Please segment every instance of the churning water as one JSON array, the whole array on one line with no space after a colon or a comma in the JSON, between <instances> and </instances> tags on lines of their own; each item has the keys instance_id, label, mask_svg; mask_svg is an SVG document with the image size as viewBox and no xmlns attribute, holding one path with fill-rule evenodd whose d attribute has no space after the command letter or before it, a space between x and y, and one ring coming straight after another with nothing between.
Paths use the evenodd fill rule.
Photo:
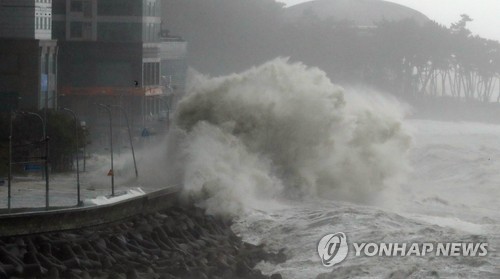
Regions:
<instances>
[{"instance_id":1,"label":"churning water","mask_svg":"<svg viewBox=\"0 0 500 279\"><path fill-rule=\"evenodd\" d=\"M215 78L197 75L192 78L187 95L179 104L176 114L176 129L170 134L168 155L176 164L167 172L169 183L183 183L186 195L198 196L209 213L227 214L237 218L234 228L246 241L266 244L270 250L284 249L288 259L284 264L276 265L263 262L258 267L267 273L280 272L285 278L376 277L465 277L496 278L500 275L500 259L496 250L500 242L500 208L498 196L500 189L500 126L469 123L449 123L404 119L402 105L376 94L353 93L333 85L322 71L282 59L277 59L239 74ZM327 233L344 232L352 242L489 242L489 255L485 257L354 257L351 251L345 262L330 268L323 267L316 251L317 242Z\"/></svg>"}]
</instances>

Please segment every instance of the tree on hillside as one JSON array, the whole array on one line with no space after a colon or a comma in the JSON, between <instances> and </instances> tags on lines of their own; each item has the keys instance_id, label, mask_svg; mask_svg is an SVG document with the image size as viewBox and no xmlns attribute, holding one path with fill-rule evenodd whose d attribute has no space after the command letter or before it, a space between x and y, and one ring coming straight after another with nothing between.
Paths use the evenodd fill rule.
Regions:
<instances>
[{"instance_id":1,"label":"tree on hillside","mask_svg":"<svg viewBox=\"0 0 500 279\"><path fill-rule=\"evenodd\" d=\"M413 97L438 96L452 96L460 99L490 102L496 84L500 82L496 63L499 50L499 43L472 35L465 25L472 20L466 15L462 15L460 20L449 29L434 22L430 22L421 26L407 21L390 22L386 21L379 23L377 28L374 32L372 47L374 52L378 57L376 66L382 74L378 75L378 84L392 85L383 89Z\"/></svg>"},{"instance_id":2,"label":"tree on hillside","mask_svg":"<svg viewBox=\"0 0 500 279\"><path fill-rule=\"evenodd\" d=\"M164 0L164 27L184 37L189 42L189 63L198 70L212 75L225 74L240 71L278 56L291 57L292 61L301 61L308 65L322 68L334 82L342 84L365 84L395 94L404 98L451 97L455 99L488 102L493 98L495 88L500 87L499 60L500 50L499 43L472 35L466 25L473 20L465 14L448 28L434 22L418 23L412 20L382 21L373 26L359 26L353 22L318 17L313 10L305 10L302 16L289 22L283 17L284 7L272 0L191 0Z\"/></svg>"}]
</instances>

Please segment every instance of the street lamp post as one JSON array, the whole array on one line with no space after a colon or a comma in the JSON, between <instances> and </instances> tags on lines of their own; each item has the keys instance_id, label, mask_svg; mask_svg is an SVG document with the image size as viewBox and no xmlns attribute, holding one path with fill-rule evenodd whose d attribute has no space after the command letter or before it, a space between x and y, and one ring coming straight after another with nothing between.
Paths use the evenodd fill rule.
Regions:
<instances>
[{"instance_id":1,"label":"street lamp post","mask_svg":"<svg viewBox=\"0 0 500 279\"><path fill-rule=\"evenodd\" d=\"M164 100L163 96L161 96L158 100L164 104L166 106L167 110L167 115L166 113L167 121L167 132L170 128L170 104L168 100Z\"/></svg>"},{"instance_id":2,"label":"street lamp post","mask_svg":"<svg viewBox=\"0 0 500 279\"><path fill-rule=\"evenodd\" d=\"M111 164L111 171L110 169L111 177L112 191L111 195L114 196L114 179L113 152L113 141L112 136L113 138L112 127L112 113L109 105L99 104L97 104L101 107L107 110L107 111L109 115L109 126L110 136L110 144Z\"/></svg>"},{"instance_id":3,"label":"street lamp post","mask_svg":"<svg viewBox=\"0 0 500 279\"><path fill-rule=\"evenodd\" d=\"M38 114L33 112L23 112L23 113L34 116L40 119L42 126L43 138L45 142L45 170L46 190L46 209L49 209L49 157L49 138L46 134L46 127L45 122L42 117Z\"/></svg>"},{"instance_id":4,"label":"street lamp post","mask_svg":"<svg viewBox=\"0 0 500 279\"><path fill-rule=\"evenodd\" d=\"M131 148L133 159L133 160L135 171L136 178L138 178L138 173L136 161L134 148L132 140L131 132L129 122L127 113L125 109L121 106L117 105L113 105L112 107L115 107L121 110L125 118L127 126L129 140Z\"/></svg>"},{"instance_id":5,"label":"street lamp post","mask_svg":"<svg viewBox=\"0 0 500 279\"><path fill-rule=\"evenodd\" d=\"M13 124L13 118L14 112L11 111L10 116L9 136L9 154L8 183L8 209L10 213L11 205L11 190L12 170L12 144Z\"/></svg>"},{"instance_id":6,"label":"street lamp post","mask_svg":"<svg viewBox=\"0 0 500 279\"><path fill-rule=\"evenodd\" d=\"M169 90L171 98L170 99L172 102L175 95L174 94L174 90L172 86L172 77L170 74L168 77L168 82L166 76L162 76L162 77L164 81L164 86ZM170 117L171 103L170 101L166 101L162 99L159 100L163 101L167 106L167 128L169 131L170 127Z\"/></svg>"},{"instance_id":7,"label":"street lamp post","mask_svg":"<svg viewBox=\"0 0 500 279\"><path fill-rule=\"evenodd\" d=\"M76 164L77 184L77 205L79 206L83 205L82 204L80 192L80 185L79 166L79 151L78 132L78 122L77 117L75 112L67 108L62 109L68 112L72 115L74 119L75 133L76 156Z\"/></svg>"},{"instance_id":8,"label":"street lamp post","mask_svg":"<svg viewBox=\"0 0 500 279\"><path fill-rule=\"evenodd\" d=\"M86 148L87 142L84 142L83 147L83 172L86 172ZM81 120L80 125L85 132L86 130L86 122ZM86 137L87 136L83 137L86 138Z\"/></svg>"}]
</instances>

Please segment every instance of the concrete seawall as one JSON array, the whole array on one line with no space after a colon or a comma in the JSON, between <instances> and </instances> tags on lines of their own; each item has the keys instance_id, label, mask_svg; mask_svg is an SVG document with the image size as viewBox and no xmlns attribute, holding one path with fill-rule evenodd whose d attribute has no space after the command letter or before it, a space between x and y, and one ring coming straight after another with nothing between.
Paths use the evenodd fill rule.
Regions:
<instances>
[{"instance_id":1,"label":"concrete seawall","mask_svg":"<svg viewBox=\"0 0 500 279\"><path fill-rule=\"evenodd\" d=\"M9 236L26 235L67 230L78 229L110 223L132 217L139 214L148 214L166 209L174 205L177 199L178 193L178 188L170 188L153 192L145 195L106 205L78 207L50 210L46 211L22 212L7 214L0 214L0 237Z\"/></svg>"},{"instance_id":2,"label":"concrete seawall","mask_svg":"<svg viewBox=\"0 0 500 279\"><path fill-rule=\"evenodd\" d=\"M195 207L189 203L179 203L164 210L148 214L142 214L107 224L80 229L25 235L0 237L0 279L17 278L86 279L128 279L189 278L206 279L210 278L259 279L280 279L282 275L276 274L267 277L254 267L261 261L277 264L286 261L286 256L282 253L267 253L263 247L245 243L231 230L231 221L226 218L206 215L203 209ZM153 198L159 207L164 207L163 201Z\"/></svg>"}]
</instances>

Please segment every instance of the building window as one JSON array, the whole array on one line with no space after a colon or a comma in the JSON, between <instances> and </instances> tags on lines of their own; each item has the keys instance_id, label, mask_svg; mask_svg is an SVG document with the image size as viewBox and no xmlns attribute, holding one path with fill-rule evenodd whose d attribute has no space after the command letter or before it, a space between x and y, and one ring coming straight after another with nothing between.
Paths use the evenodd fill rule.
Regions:
<instances>
[{"instance_id":1,"label":"building window","mask_svg":"<svg viewBox=\"0 0 500 279\"><path fill-rule=\"evenodd\" d=\"M83 23L81 22L71 22L70 29L70 37L73 38L82 38L83 34Z\"/></svg>"},{"instance_id":2,"label":"building window","mask_svg":"<svg viewBox=\"0 0 500 279\"><path fill-rule=\"evenodd\" d=\"M147 41L151 41L151 31L152 25L150 24L148 24L147 31L148 31L147 34Z\"/></svg>"},{"instance_id":3,"label":"building window","mask_svg":"<svg viewBox=\"0 0 500 279\"><path fill-rule=\"evenodd\" d=\"M97 40L102 41L143 41L141 29L142 28L140 23L126 23L104 22L97 22Z\"/></svg>"},{"instance_id":4,"label":"building window","mask_svg":"<svg viewBox=\"0 0 500 279\"><path fill-rule=\"evenodd\" d=\"M59 14L61 15L66 13L66 2L65 0L63 1L57 1L52 4L52 10L54 14Z\"/></svg>"},{"instance_id":5,"label":"building window","mask_svg":"<svg viewBox=\"0 0 500 279\"><path fill-rule=\"evenodd\" d=\"M160 77L160 70L159 63L144 63L143 66L143 71L144 85L147 86L152 86L159 85Z\"/></svg>"},{"instance_id":6,"label":"building window","mask_svg":"<svg viewBox=\"0 0 500 279\"><path fill-rule=\"evenodd\" d=\"M160 67L160 63L155 63L154 66L155 64L154 70L155 74L154 79L155 85L159 85L160 83L160 74L161 76Z\"/></svg>"},{"instance_id":7,"label":"building window","mask_svg":"<svg viewBox=\"0 0 500 279\"><path fill-rule=\"evenodd\" d=\"M88 18L92 17L92 2L90 1L84 1L83 4L83 10L84 16Z\"/></svg>"},{"instance_id":8,"label":"building window","mask_svg":"<svg viewBox=\"0 0 500 279\"><path fill-rule=\"evenodd\" d=\"M82 0L72 0L70 8L71 12L82 12L83 10L83 5Z\"/></svg>"},{"instance_id":9,"label":"building window","mask_svg":"<svg viewBox=\"0 0 500 279\"><path fill-rule=\"evenodd\" d=\"M53 22L52 31L52 37L59 40L66 39L66 27L65 22L61 21L55 21Z\"/></svg>"},{"instance_id":10,"label":"building window","mask_svg":"<svg viewBox=\"0 0 500 279\"><path fill-rule=\"evenodd\" d=\"M83 24L83 30L82 37L85 39L92 39L92 24L88 22L84 23Z\"/></svg>"},{"instance_id":11,"label":"building window","mask_svg":"<svg viewBox=\"0 0 500 279\"><path fill-rule=\"evenodd\" d=\"M105 16L144 16L143 10L145 14L146 4L146 0L101 0L97 2L97 14Z\"/></svg>"}]
</instances>

